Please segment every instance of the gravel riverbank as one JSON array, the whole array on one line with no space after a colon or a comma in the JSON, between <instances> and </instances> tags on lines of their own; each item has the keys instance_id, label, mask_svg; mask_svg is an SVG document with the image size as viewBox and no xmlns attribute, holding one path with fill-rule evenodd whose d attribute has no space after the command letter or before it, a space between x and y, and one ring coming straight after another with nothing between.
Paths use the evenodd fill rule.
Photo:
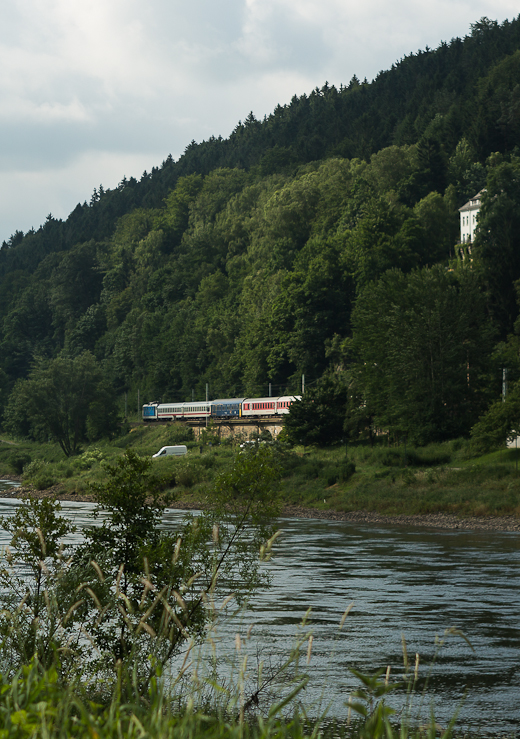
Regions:
<instances>
[{"instance_id":1,"label":"gravel riverbank","mask_svg":"<svg viewBox=\"0 0 520 739\"><path fill-rule=\"evenodd\" d=\"M282 516L308 519L312 518L365 524L382 525L388 524L415 527L460 530L500 531L511 532L520 532L520 518L514 516L486 517L460 517L452 514L442 513L437 513L418 515L387 515L366 511L343 512L332 510L321 510L293 505L283 507ZM66 500L78 502L94 502L93 497L88 495L72 495L64 493L58 485L48 490L38 491L28 487L16 487L0 492L0 496L5 498L44 497L54 497L60 500ZM188 510L202 507L201 503L176 501L175 508ZM19 483L20 478L13 476L7 476L3 477Z\"/></svg>"}]
</instances>

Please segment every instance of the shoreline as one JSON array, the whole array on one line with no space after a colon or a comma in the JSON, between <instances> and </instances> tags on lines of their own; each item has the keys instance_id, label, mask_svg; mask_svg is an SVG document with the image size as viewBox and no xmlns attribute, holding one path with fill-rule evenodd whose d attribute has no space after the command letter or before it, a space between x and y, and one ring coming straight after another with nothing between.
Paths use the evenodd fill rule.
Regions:
<instances>
[{"instance_id":1,"label":"shoreline","mask_svg":"<svg viewBox=\"0 0 520 739\"><path fill-rule=\"evenodd\" d=\"M371 525L391 525L444 530L510 532L520 532L520 518L512 515L504 516L461 517L453 514L445 513L416 514L410 515L403 514L389 515L364 510L345 512L331 509L322 510L291 504L282 507L281 517L328 520ZM95 502L94 497L87 494L80 495L64 493L57 486L47 490L37 491L28 487L14 487L0 492L0 498L23 498L30 497L41 498L52 497L58 500L74 502ZM203 507L200 502L184 501L174 501L175 509L182 510L199 509ZM6 475L2 479L20 482L20 476Z\"/></svg>"}]
</instances>

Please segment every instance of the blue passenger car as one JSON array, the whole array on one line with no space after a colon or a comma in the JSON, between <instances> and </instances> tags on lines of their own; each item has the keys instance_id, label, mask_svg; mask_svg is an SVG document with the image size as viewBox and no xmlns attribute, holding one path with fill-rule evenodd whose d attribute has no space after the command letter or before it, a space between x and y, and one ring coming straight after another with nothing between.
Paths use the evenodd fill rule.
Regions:
<instances>
[{"instance_id":1,"label":"blue passenger car","mask_svg":"<svg viewBox=\"0 0 520 739\"><path fill-rule=\"evenodd\" d=\"M237 417L241 417L241 409L244 398L233 398L229 399L218 399L211 402L211 415L216 418Z\"/></svg>"}]
</instances>

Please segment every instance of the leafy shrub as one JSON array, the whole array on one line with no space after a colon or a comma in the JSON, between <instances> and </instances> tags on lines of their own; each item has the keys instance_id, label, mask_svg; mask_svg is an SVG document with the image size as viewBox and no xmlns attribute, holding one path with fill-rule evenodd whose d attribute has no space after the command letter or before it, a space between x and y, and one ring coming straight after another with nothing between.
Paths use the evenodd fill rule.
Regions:
<instances>
[{"instance_id":1,"label":"leafy shrub","mask_svg":"<svg viewBox=\"0 0 520 739\"><path fill-rule=\"evenodd\" d=\"M434 469L433 471L431 468L427 470L425 474L425 478L428 483L432 484L436 482L438 478L436 473Z\"/></svg>"},{"instance_id":2,"label":"leafy shrub","mask_svg":"<svg viewBox=\"0 0 520 739\"><path fill-rule=\"evenodd\" d=\"M409 486L415 483L416 479L415 475L411 469L407 467L403 470L402 475L402 479L405 485Z\"/></svg>"},{"instance_id":3,"label":"leafy shrub","mask_svg":"<svg viewBox=\"0 0 520 739\"><path fill-rule=\"evenodd\" d=\"M177 477L175 473L169 471L160 477L159 477L157 485L158 489L162 491L176 486L177 482Z\"/></svg>"},{"instance_id":4,"label":"leafy shrub","mask_svg":"<svg viewBox=\"0 0 520 739\"><path fill-rule=\"evenodd\" d=\"M462 448L464 441L463 439L459 438L454 440L451 443L451 447L453 452L457 452Z\"/></svg>"},{"instance_id":5,"label":"leafy shrub","mask_svg":"<svg viewBox=\"0 0 520 739\"><path fill-rule=\"evenodd\" d=\"M56 484L56 480L50 472L44 471L43 473L37 476L34 480L34 485L37 490L41 491L49 488Z\"/></svg>"},{"instance_id":6,"label":"leafy shrub","mask_svg":"<svg viewBox=\"0 0 520 739\"><path fill-rule=\"evenodd\" d=\"M333 470L329 470L326 477L327 486L331 486L335 484L338 480L339 475L337 469Z\"/></svg>"},{"instance_id":7,"label":"leafy shrub","mask_svg":"<svg viewBox=\"0 0 520 739\"><path fill-rule=\"evenodd\" d=\"M95 447L89 449L81 455L75 461L75 465L78 469L83 470L87 470L91 468L96 462L101 462L104 458L104 453L99 449Z\"/></svg>"},{"instance_id":8,"label":"leafy shrub","mask_svg":"<svg viewBox=\"0 0 520 739\"><path fill-rule=\"evenodd\" d=\"M399 466L403 465L403 452L399 450L393 449L388 449L381 452L379 456L379 462L384 466L392 467Z\"/></svg>"},{"instance_id":9,"label":"leafy shrub","mask_svg":"<svg viewBox=\"0 0 520 739\"><path fill-rule=\"evenodd\" d=\"M165 443L169 445L175 445L179 443L194 441L194 433L192 428L180 423L174 423L168 430L168 437Z\"/></svg>"},{"instance_id":10,"label":"leafy shrub","mask_svg":"<svg viewBox=\"0 0 520 739\"><path fill-rule=\"evenodd\" d=\"M437 446L432 446L434 447L421 449L413 450L409 456L409 464L413 464L415 466L428 466L426 467L438 466L448 464L451 460L451 456L450 452Z\"/></svg>"},{"instance_id":11,"label":"leafy shrub","mask_svg":"<svg viewBox=\"0 0 520 739\"><path fill-rule=\"evenodd\" d=\"M215 457L212 455L207 454L202 456L200 462L202 466L206 469L210 469L214 467L215 463Z\"/></svg>"},{"instance_id":12,"label":"leafy shrub","mask_svg":"<svg viewBox=\"0 0 520 739\"><path fill-rule=\"evenodd\" d=\"M28 480L35 479L38 475L43 469L47 464L42 460L33 460L23 467L23 477Z\"/></svg>"},{"instance_id":13,"label":"leafy shrub","mask_svg":"<svg viewBox=\"0 0 520 739\"><path fill-rule=\"evenodd\" d=\"M352 477L356 470L356 467L353 461L345 460L341 466L340 479L344 482L348 481Z\"/></svg>"},{"instance_id":14,"label":"leafy shrub","mask_svg":"<svg viewBox=\"0 0 520 739\"><path fill-rule=\"evenodd\" d=\"M14 452L9 456L8 463L15 474L21 475L23 471L25 466L31 462L31 458L29 454L25 453L20 453Z\"/></svg>"},{"instance_id":15,"label":"leafy shrub","mask_svg":"<svg viewBox=\"0 0 520 739\"><path fill-rule=\"evenodd\" d=\"M304 479L315 479L319 477L324 465L324 463L320 460L310 460L303 464L300 468L300 473Z\"/></svg>"},{"instance_id":16,"label":"leafy shrub","mask_svg":"<svg viewBox=\"0 0 520 739\"><path fill-rule=\"evenodd\" d=\"M197 476L194 469L189 466L187 466L178 471L176 478L177 484L183 487L187 488L191 488L197 481Z\"/></svg>"},{"instance_id":17,"label":"leafy shrub","mask_svg":"<svg viewBox=\"0 0 520 739\"><path fill-rule=\"evenodd\" d=\"M439 465L448 464L451 460L451 456L450 452L437 446L419 449L413 448L407 448L405 453L405 447L401 446L396 448L390 448L374 450L372 457L373 462L389 467L397 467L404 466L406 457L406 464L410 466L419 467L431 467Z\"/></svg>"}]
</instances>

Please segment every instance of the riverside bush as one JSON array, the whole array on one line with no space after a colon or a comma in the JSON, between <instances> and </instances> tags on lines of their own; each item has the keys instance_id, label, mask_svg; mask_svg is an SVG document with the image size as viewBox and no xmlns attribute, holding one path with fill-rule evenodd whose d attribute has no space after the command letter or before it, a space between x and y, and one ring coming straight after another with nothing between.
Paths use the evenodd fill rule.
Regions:
<instances>
[{"instance_id":1,"label":"riverside bush","mask_svg":"<svg viewBox=\"0 0 520 739\"><path fill-rule=\"evenodd\" d=\"M341 481L348 481L356 471L356 466L353 462L349 460L345 460L341 466L340 473L340 477Z\"/></svg>"},{"instance_id":2,"label":"riverside bush","mask_svg":"<svg viewBox=\"0 0 520 739\"><path fill-rule=\"evenodd\" d=\"M39 491L47 490L56 484L57 480L49 471L43 471L34 478L33 484L35 488Z\"/></svg>"},{"instance_id":3,"label":"riverside bush","mask_svg":"<svg viewBox=\"0 0 520 739\"><path fill-rule=\"evenodd\" d=\"M304 462L298 470L298 473L305 479L315 479L319 477L324 467L324 461L317 459Z\"/></svg>"},{"instance_id":4,"label":"riverside bush","mask_svg":"<svg viewBox=\"0 0 520 739\"><path fill-rule=\"evenodd\" d=\"M25 465L23 469L23 473L24 479L30 480L36 478L37 475L46 467L46 463L41 459L37 459L32 461Z\"/></svg>"},{"instance_id":5,"label":"riverside bush","mask_svg":"<svg viewBox=\"0 0 520 739\"><path fill-rule=\"evenodd\" d=\"M257 555L262 546L263 558L269 558L274 530L272 522L279 509L275 486L280 475L269 446L238 453L231 467L217 476L210 491L208 511L196 516L189 513L175 534L163 530L160 525L162 510L167 501L161 498L161 484L152 469L152 461L130 450L112 466L104 465L105 482L91 486L99 503L95 514L104 513L103 525L84 530L84 542L69 555L58 543L72 528L59 514L59 504L48 499L23 501L13 517L1 522L12 535L13 552L6 550L6 566L0 570L4 607L0 612L0 649L14 671L36 653L43 665L54 665L59 654L61 675L84 670L94 682L113 687L119 683L119 665L129 680L119 689L128 697L137 691L144 698L157 674L176 657L183 645L203 637L217 613L209 604L230 594L239 602L270 579ZM187 465L179 473L195 475L196 470ZM46 467L32 465L43 476ZM32 581L22 574L28 565Z\"/></svg>"},{"instance_id":6,"label":"riverside bush","mask_svg":"<svg viewBox=\"0 0 520 739\"><path fill-rule=\"evenodd\" d=\"M20 475L23 473L24 467L31 463L31 456L26 453L19 454L15 452L10 454L8 461L10 467L15 474Z\"/></svg>"},{"instance_id":7,"label":"riverside bush","mask_svg":"<svg viewBox=\"0 0 520 739\"><path fill-rule=\"evenodd\" d=\"M79 469L84 471L91 469L94 464L100 462L104 460L105 456L101 450L96 447L90 448L82 454L74 461L74 465Z\"/></svg>"}]
</instances>

